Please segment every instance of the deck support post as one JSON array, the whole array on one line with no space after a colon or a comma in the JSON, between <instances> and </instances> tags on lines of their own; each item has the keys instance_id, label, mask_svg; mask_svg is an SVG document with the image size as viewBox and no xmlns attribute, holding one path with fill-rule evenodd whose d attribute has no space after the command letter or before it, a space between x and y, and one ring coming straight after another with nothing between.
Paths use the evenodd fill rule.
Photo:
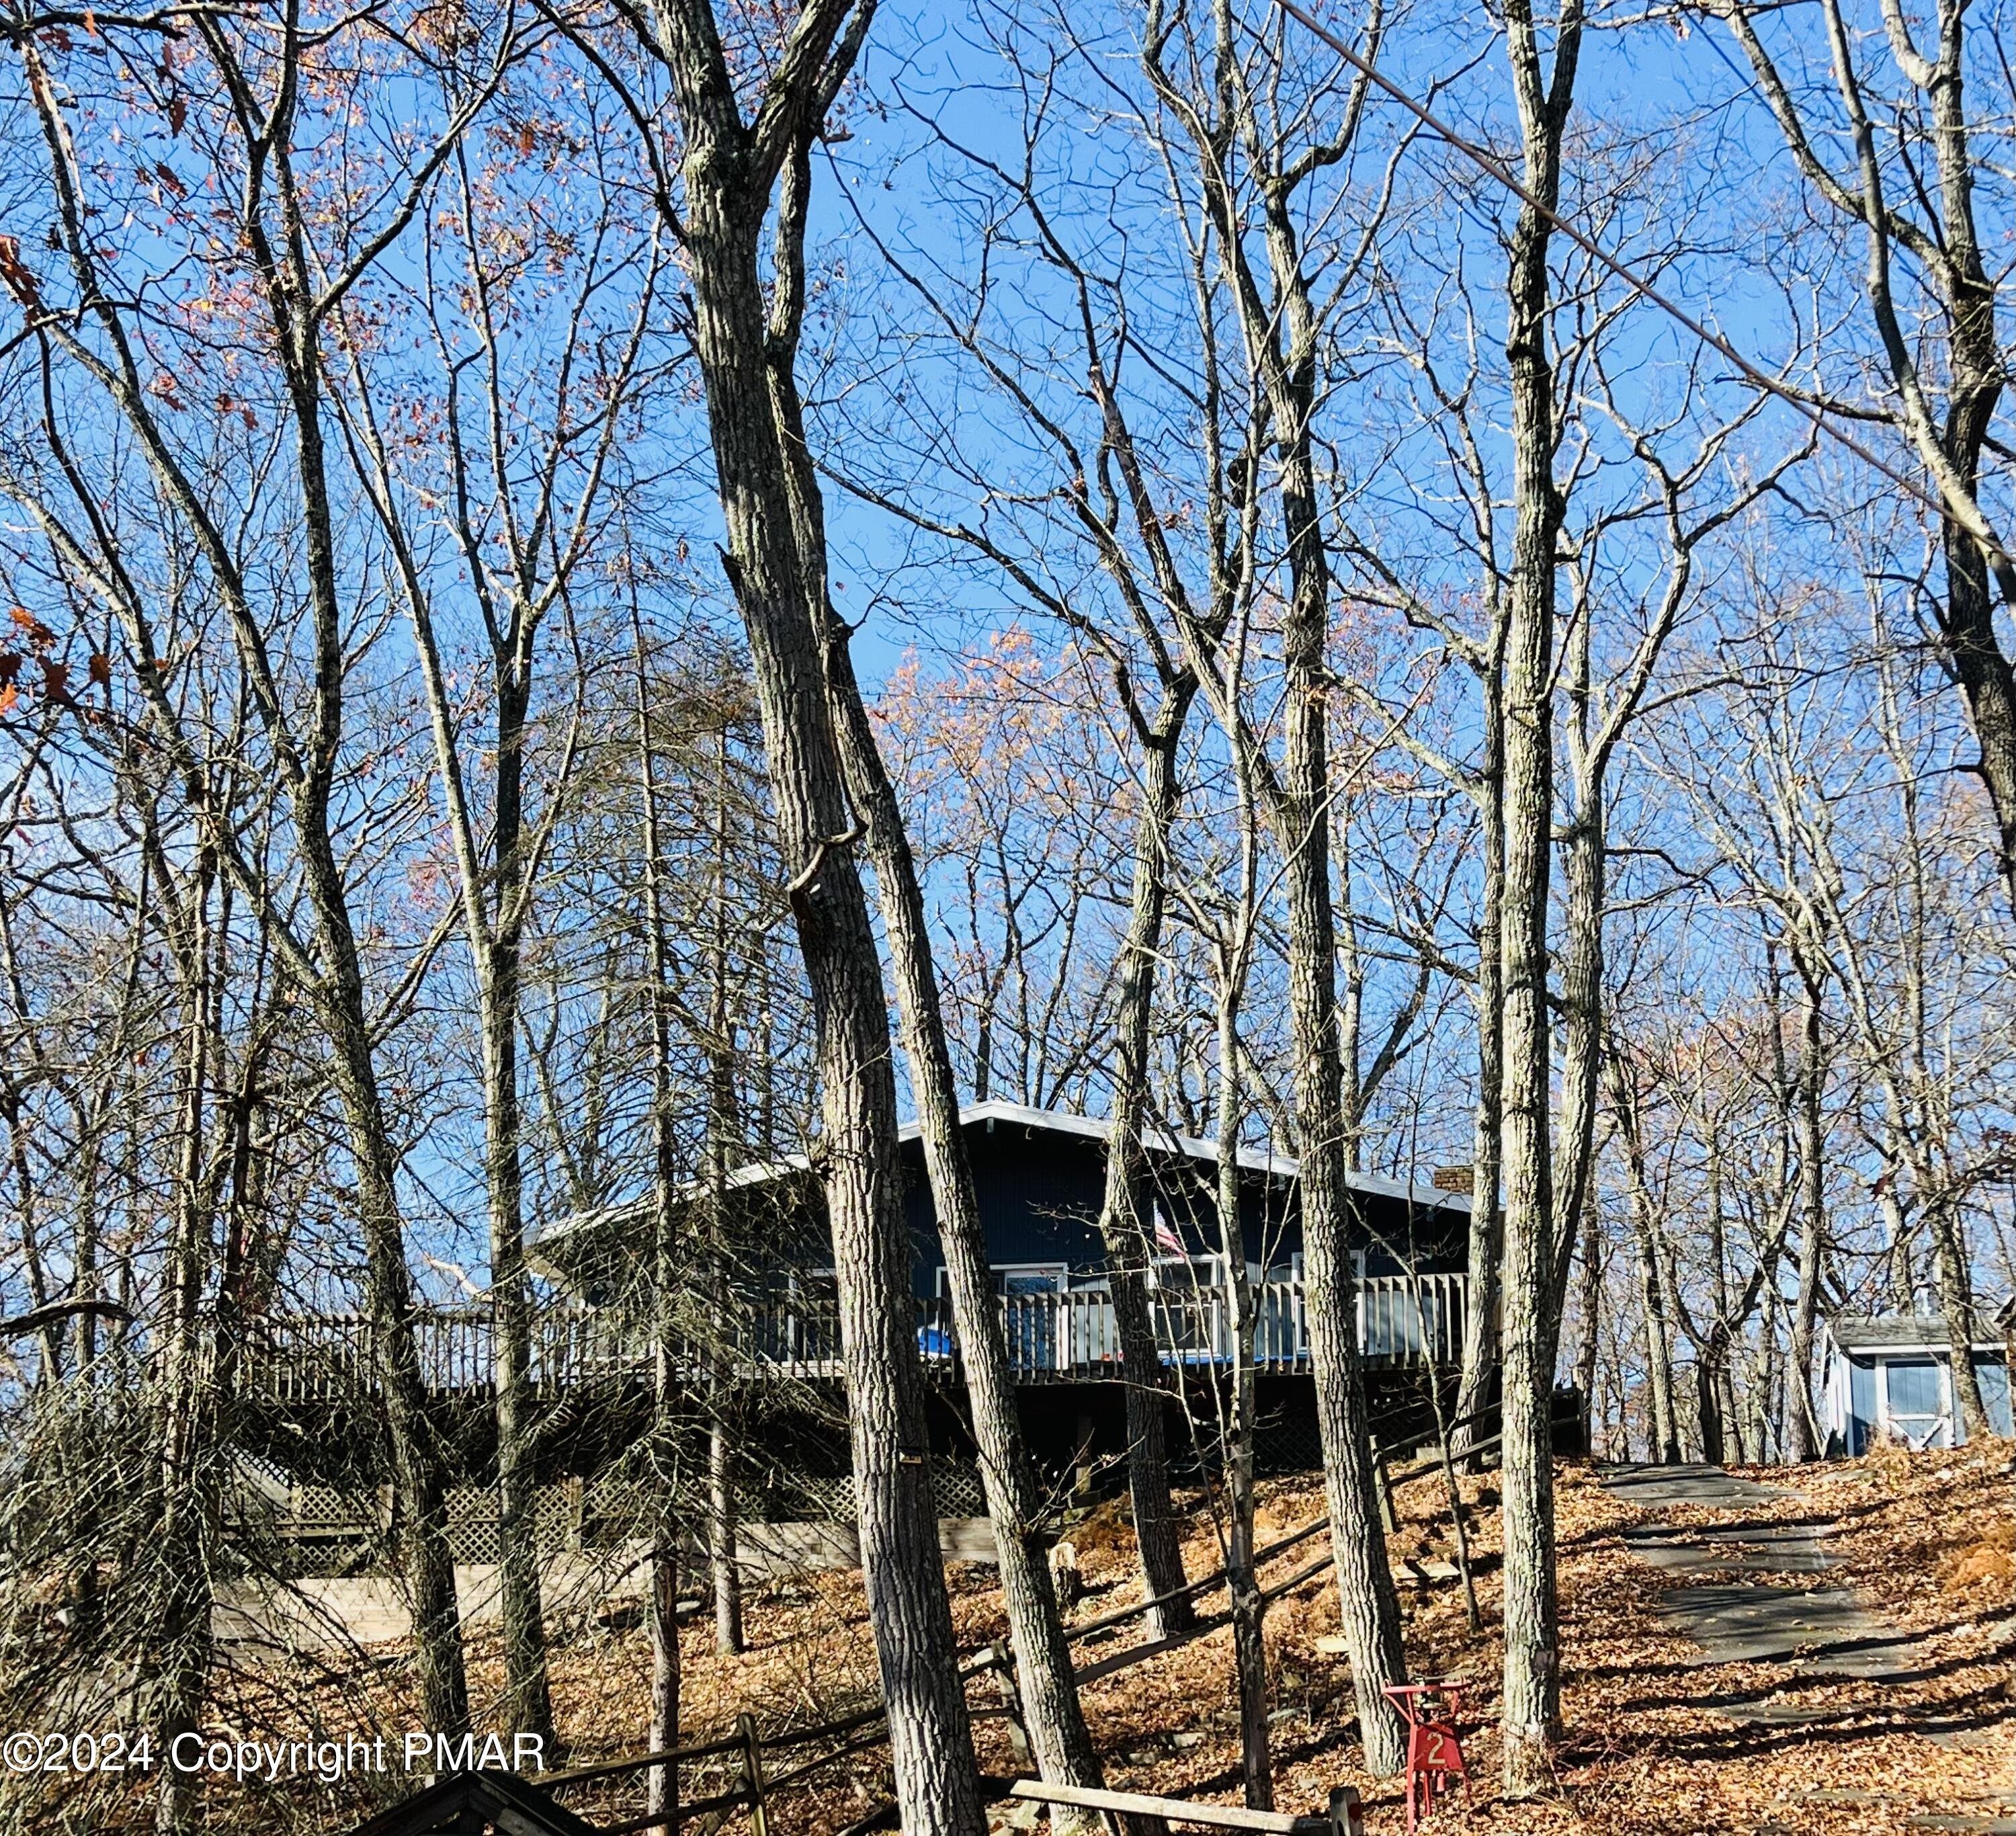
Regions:
<instances>
[{"instance_id":1,"label":"deck support post","mask_svg":"<svg viewBox=\"0 0 2016 1836\"><path fill-rule=\"evenodd\" d=\"M1370 1446L1377 1483L1378 1507L1383 1529L1390 1535L1398 1528L1387 1451L1375 1435L1371 1438Z\"/></svg>"}]
</instances>

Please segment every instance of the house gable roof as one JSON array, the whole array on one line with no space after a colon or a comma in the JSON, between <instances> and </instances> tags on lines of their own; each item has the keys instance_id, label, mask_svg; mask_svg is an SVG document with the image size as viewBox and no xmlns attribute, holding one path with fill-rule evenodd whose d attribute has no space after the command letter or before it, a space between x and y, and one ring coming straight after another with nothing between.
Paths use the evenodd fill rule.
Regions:
<instances>
[{"instance_id":1,"label":"house gable roof","mask_svg":"<svg viewBox=\"0 0 2016 1836\"><path fill-rule=\"evenodd\" d=\"M1106 1143L1111 1137L1111 1121L1069 1112L992 1100L962 1108L959 1118L963 1130L1001 1125ZM1471 1208L1471 1196L1358 1172L1346 1175L1352 1190L1467 1216ZM527 1248L537 1265L539 1247L593 1233L598 1227L628 1223L642 1216L650 1201L634 1200L566 1217L528 1237ZM732 1190L761 1186L812 1171L810 1156L797 1154L740 1167L726 1175L725 1183ZM1216 1143L1153 1127L1143 1137L1149 1149L1213 1164L1219 1158ZM1299 1177L1299 1165L1296 1158L1243 1148L1237 1157L1240 1168L1286 1183ZM913 1119L900 1125L898 1139L908 1143L922 1139L923 1124ZM700 1190L697 1182L684 1189L687 1196L697 1196Z\"/></svg>"},{"instance_id":2,"label":"house gable roof","mask_svg":"<svg viewBox=\"0 0 2016 1836\"><path fill-rule=\"evenodd\" d=\"M997 1121L1043 1132L1077 1136L1103 1143L1111 1139L1111 1124L1106 1119L991 1100L961 1110L959 1119L963 1128ZM1354 1190L1467 1214L1471 1206L1469 1196L1358 1172L1347 1175L1347 1183ZM1215 1164L1219 1157L1217 1143L1153 1127L1143 1137L1147 1147ZM1295 1158L1251 1149L1241 1149L1237 1157L1241 1168L1287 1181L1299 1177L1299 1163ZM905 1140L921 1138L922 1124L913 1121L902 1125L898 1135Z\"/></svg>"}]
</instances>

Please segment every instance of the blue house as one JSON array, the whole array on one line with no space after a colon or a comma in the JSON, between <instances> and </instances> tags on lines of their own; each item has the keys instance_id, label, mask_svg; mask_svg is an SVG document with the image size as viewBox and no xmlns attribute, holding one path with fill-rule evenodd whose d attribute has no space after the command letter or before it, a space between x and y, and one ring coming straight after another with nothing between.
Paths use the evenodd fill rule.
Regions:
<instances>
[{"instance_id":1,"label":"blue house","mask_svg":"<svg viewBox=\"0 0 2016 1836\"><path fill-rule=\"evenodd\" d=\"M962 1111L961 1120L1017 1381L1028 1384L1116 1380L1119 1352L1100 1231L1109 1125L1076 1114L990 1101ZM1449 1370L1460 1362L1467 1281L1469 1195L1362 1173L1352 1175L1348 1251L1359 1280L1359 1339L1368 1365ZM1217 1151L1214 1143L1157 1132L1146 1142L1151 1230L1150 1276L1165 1363L1190 1368L1220 1363L1229 1355L1226 1255L1216 1211ZM772 1247L774 1323L761 1335L757 1356L804 1377L839 1374L831 1262L821 1183L808 1157L795 1155L737 1169L727 1181L734 1204L762 1217L761 1235ZM1269 1373L1305 1373L1309 1359L1298 1164L1291 1158L1249 1150L1240 1154L1240 1248L1259 1305L1255 1354ZM532 1266L590 1310L617 1309L648 1267L651 1211L641 1201L569 1219L527 1244ZM949 1381L958 1359L942 1257L918 1124L900 1131L920 1348L931 1373Z\"/></svg>"},{"instance_id":2,"label":"blue house","mask_svg":"<svg viewBox=\"0 0 2016 1836\"><path fill-rule=\"evenodd\" d=\"M1819 1349L1822 1384L1821 1424L1831 1451L1855 1456L1886 1441L1899 1441L1915 1450L1953 1447L1966 1439L1954 1395L1952 1348L1943 1319L1929 1308L1906 1314L1836 1316L1823 1323ZM2012 1433L2011 1389L2006 1341L1982 1339L1971 1347L1972 1362L1992 1428L2003 1437Z\"/></svg>"},{"instance_id":3,"label":"blue house","mask_svg":"<svg viewBox=\"0 0 2016 1836\"><path fill-rule=\"evenodd\" d=\"M990 1101L960 1115L1024 1431L1033 1456L1049 1471L1088 1475L1128 1447L1129 1397L1101 1233L1110 1127L1095 1118ZM677 1381L698 1395L726 1381L734 1390L739 1431L769 1450L756 1514L783 1518L847 1508L845 1366L824 1189L812 1158L798 1154L736 1168L724 1182L736 1266L669 1349ZM527 1261L543 1283L525 1377L547 1413L542 1471L590 1481L614 1467L650 1421L664 1359L651 1305L656 1206L643 1197L559 1220L527 1240ZM1357 1277L1357 1336L1375 1431L1402 1446L1434 1432L1435 1400L1450 1400L1466 1334L1468 1193L1359 1174L1351 1178L1346 1249ZM1215 1144L1157 1131L1146 1141L1143 1205L1150 1318L1162 1370L1172 1457L1205 1460L1218 1385L1235 1357L1230 1257L1219 1226ZM1293 1159L1250 1150L1239 1154L1236 1248L1256 1293L1257 1458L1276 1471L1320 1463L1305 1289L1299 1168ZM275 1463L293 1472L304 1448L337 1447L359 1410L376 1408L377 1368L368 1319L307 1316L263 1321L253 1385L268 1403ZM900 1131L916 1342L938 1500L950 1516L981 1509L961 1350L918 1126ZM494 1433L495 1316L482 1302L421 1312L414 1320L415 1351L440 1420L480 1473Z\"/></svg>"}]
</instances>

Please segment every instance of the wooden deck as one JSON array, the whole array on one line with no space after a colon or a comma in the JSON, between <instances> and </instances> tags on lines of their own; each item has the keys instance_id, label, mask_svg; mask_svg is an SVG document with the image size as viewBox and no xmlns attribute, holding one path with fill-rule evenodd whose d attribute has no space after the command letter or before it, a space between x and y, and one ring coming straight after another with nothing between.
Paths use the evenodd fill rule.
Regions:
<instances>
[{"instance_id":1,"label":"wooden deck","mask_svg":"<svg viewBox=\"0 0 2016 1836\"><path fill-rule=\"evenodd\" d=\"M330 1400L376 1392L380 1388L373 1326L360 1315L272 1316L260 1323L247 1348L247 1373L254 1389L282 1402ZM1015 1381L1025 1385L1111 1381L1119 1377L1119 1338L1110 1297L1100 1291L1007 1295L1000 1301ZM1449 1368L1460 1363L1465 1326L1466 1276L1370 1278L1359 1284L1358 1316L1360 1353L1373 1366ZM728 1363L737 1380L835 1383L844 1377L838 1319L833 1305L787 1297L745 1310L736 1322ZM624 1313L579 1310L548 1316L535 1326L531 1382L543 1394L648 1377L654 1363L648 1328ZM416 1322L422 1373L430 1393L486 1395L493 1387L494 1331L488 1309L427 1311ZM1157 1332L1165 1368L1205 1374L1230 1362L1232 1341L1226 1294L1208 1289L1154 1295ZM1259 1369L1271 1374L1306 1372L1309 1366L1303 1284L1288 1281L1259 1287L1253 1353ZM919 1353L929 1381L949 1386L965 1381L949 1299L917 1301ZM683 1348L682 1366L695 1382L708 1376L710 1360L700 1345Z\"/></svg>"},{"instance_id":2,"label":"wooden deck","mask_svg":"<svg viewBox=\"0 0 2016 1836\"><path fill-rule=\"evenodd\" d=\"M245 1362L255 1389L279 1401L330 1401L379 1389L375 1327L359 1314L299 1314L261 1321ZM1011 1294L999 1302L1017 1384L1096 1383L1119 1377L1119 1334L1107 1294L1091 1290L1072 1294ZM1395 1276L1359 1283L1359 1348L1370 1365L1447 1368L1462 1359L1467 1276ZM532 1337L532 1385L549 1395L594 1384L646 1377L653 1360L647 1327L623 1313L582 1310L542 1318ZM837 1383L845 1375L835 1308L787 1298L748 1309L736 1322L729 1364L739 1380ZM416 1324L422 1373L434 1395L482 1395L492 1390L493 1321L485 1307L422 1313ZM1230 1361L1233 1331L1224 1289L1178 1294L1155 1293L1155 1327L1165 1367L1204 1373ZM1309 1370L1309 1334L1301 1282L1269 1282L1258 1291L1253 1360L1268 1373ZM965 1380L949 1299L917 1301L917 1349L931 1383L958 1385ZM694 1381L708 1374L706 1352L693 1344L681 1359Z\"/></svg>"}]
</instances>

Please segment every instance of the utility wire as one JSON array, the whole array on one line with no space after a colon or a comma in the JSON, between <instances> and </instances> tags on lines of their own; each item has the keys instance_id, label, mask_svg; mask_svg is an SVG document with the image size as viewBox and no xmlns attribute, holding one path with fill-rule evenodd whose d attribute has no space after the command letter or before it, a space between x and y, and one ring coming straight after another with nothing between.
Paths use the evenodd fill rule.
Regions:
<instances>
[{"instance_id":1,"label":"utility wire","mask_svg":"<svg viewBox=\"0 0 2016 1836\"><path fill-rule=\"evenodd\" d=\"M1827 410L1773 376L1537 196L1501 160L1453 128L1291 0L1280 0L1281 9L1449 146L1461 153L1640 296L1655 305L1725 358L1755 385L1789 405L1821 431L1944 520L1955 520L1949 506L1918 482L1900 472L1831 419ZM1997 542L1979 541L1993 560L2014 565L2016 560Z\"/></svg>"}]
</instances>

